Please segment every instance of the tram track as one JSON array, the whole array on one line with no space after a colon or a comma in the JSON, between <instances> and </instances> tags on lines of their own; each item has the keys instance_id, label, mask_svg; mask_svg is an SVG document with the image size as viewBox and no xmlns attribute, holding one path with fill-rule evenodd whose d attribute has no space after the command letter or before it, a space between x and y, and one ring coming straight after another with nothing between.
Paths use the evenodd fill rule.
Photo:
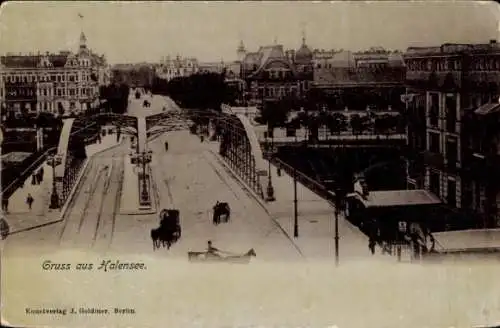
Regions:
<instances>
[{"instance_id":1,"label":"tram track","mask_svg":"<svg viewBox=\"0 0 500 328\"><path fill-rule=\"evenodd\" d=\"M92 239L92 247L94 246L96 241L99 229L101 222L104 205L106 196L109 190L111 177L112 177L113 173L116 169L114 163L111 163L111 168L109 172L109 177L104 181L104 185L102 193L102 197L100 199L99 209L97 213L97 220Z\"/></svg>"},{"instance_id":2,"label":"tram track","mask_svg":"<svg viewBox=\"0 0 500 328\"><path fill-rule=\"evenodd\" d=\"M85 219L88 215L90 206L95 197L95 194L100 183L102 175L108 168L101 163L93 163L93 164L89 171L90 172L96 169L97 173L90 182L88 185L82 185L82 189L75 195L77 197L81 195L83 191L86 196L82 207L79 211L78 218L75 218L75 212L76 201L72 206L71 210L64 222L64 225L59 238L59 244L62 245L67 240L75 241L75 236L80 236ZM69 231L68 227L73 228Z\"/></svg>"},{"instance_id":3,"label":"tram track","mask_svg":"<svg viewBox=\"0 0 500 328\"><path fill-rule=\"evenodd\" d=\"M109 175L103 188L100 206L98 212L97 219L95 225L93 237L91 243L91 248L95 248L102 250L109 249L112 243L116 221L116 217L119 209L121 198L121 191L123 187L123 169L120 164L120 159L113 157L112 167ZM115 186L117 190L113 190Z\"/></svg>"},{"instance_id":4,"label":"tram track","mask_svg":"<svg viewBox=\"0 0 500 328\"><path fill-rule=\"evenodd\" d=\"M114 172L116 172L114 159L123 154L123 145L104 152L97 158L91 158L82 182L70 203L69 210L65 216L63 227L59 236L59 247L67 243L74 246L86 246L83 248L92 248L103 224L102 212L105 211L106 204L105 199L111 188L111 184L116 183L115 181L110 181ZM117 199L120 197L120 189L115 198L114 212L116 212L116 207ZM114 222L115 218L113 216L110 230L114 230ZM119 190L121 187L121 183L119 183Z\"/></svg>"},{"instance_id":5,"label":"tram track","mask_svg":"<svg viewBox=\"0 0 500 328\"><path fill-rule=\"evenodd\" d=\"M111 226L110 235L108 243L108 248L111 247L116 224L116 217L119 211L121 204L121 197L123 188L123 184L124 174L123 167L120 167L118 175L118 189L116 194L115 195L115 200L113 208L113 213L111 222ZM120 158L117 163L123 163Z\"/></svg>"},{"instance_id":6,"label":"tram track","mask_svg":"<svg viewBox=\"0 0 500 328\"><path fill-rule=\"evenodd\" d=\"M87 216L90 205L91 204L98 186L100 181L100 179L104 172L108 170L109 168L107 165L100 169L89 187L88 196L81 216L80 217L78 228L78 232L79 234L81 230L83 225L84 219ZM103 182L106 183L106 181Z\"/></svg>"}]
</instances>

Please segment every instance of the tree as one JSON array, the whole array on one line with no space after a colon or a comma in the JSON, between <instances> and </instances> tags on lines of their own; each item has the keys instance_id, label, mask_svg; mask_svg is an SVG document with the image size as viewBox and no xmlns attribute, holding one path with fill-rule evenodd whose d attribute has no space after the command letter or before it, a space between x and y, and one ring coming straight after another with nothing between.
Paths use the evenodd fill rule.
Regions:
<instances>
[{"instance_id":1,"label":"tree","mask_svg":"<svg viewBox=\"0 0 500 328\"><path fill-rule=\"evenodd\" d=\"M329 116L328 123L328 128L330 132L330 133L340 135L340 133L346 129L347 125L347 120L344 114L338 113L333 113L333 114Z\"/></svg>"},{"instance_id":2,"label":"tree","mask_svg":"<svg viewBox=\"0 0 500 328\"><path fill-rule=\"evenodd\" d=\"M352 114L350 118L350 124L351 130L354 135L360 134L362 132L363 128L363 123L362 119L359 114Z\"/></svg>"},{"instance_id":3,"label":"tree","mask_svg":"<svg viewBox=\"0 0 500 328\"><path fill-rule=\"evenodd\" d=\"M155 79L152 88L154 92L161 92L171 97L177 103L181 104L182 107L195 109L210 109L219 111L222 103L231 97L231 92L225 82L224 75L215 73L199 73L188 76L175 78L165 83L159 79Z\"/></svg>"},{"instance_id":4,"label":"tree","mask_svg":"<svg viewBox=\"0 0 500 328\"><path fill-rule=\"evenodd\" d=\"M271 128L276 127L280 127L285 126L289 110L286 105L280 102L266 102L260 112L259 117L255 119L258 123L263 124L268 124Z\"/></svg>"}]
</instances>

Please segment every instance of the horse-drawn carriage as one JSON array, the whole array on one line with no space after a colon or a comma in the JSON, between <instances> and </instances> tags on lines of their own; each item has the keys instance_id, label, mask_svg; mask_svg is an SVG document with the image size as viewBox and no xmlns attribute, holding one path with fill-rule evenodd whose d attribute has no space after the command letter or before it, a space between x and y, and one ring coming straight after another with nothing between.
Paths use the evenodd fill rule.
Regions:
<instances>
[{"instance_id":1,"label":"horse-drawn carriage","mask_svg":"<svg viewBox=\"0 0 500 328\"><path fill-rule=\"evenodd\" d=\"M230 217L230 213L231 211L228 203L226 202L221 202L217 201L217 202L213 208L213 225L217 225L221 223L221 221L225 223L229 222Z\"/></svg>"},{"instance_id":2,"label":"horse-drawn carriage","mask_svg":"<svg viewBox=\"0 0 500 328\"><path fill-rule=\"evenodd\" d=\"M170 248L172 244L179 240L181 236L180 215L179 210L175 209L163 209L160 213L160 224L159 228L153 229L151 231L151 236L153 243L153 251L161 246L165 247Z\"/></svg>"}]
</instances>

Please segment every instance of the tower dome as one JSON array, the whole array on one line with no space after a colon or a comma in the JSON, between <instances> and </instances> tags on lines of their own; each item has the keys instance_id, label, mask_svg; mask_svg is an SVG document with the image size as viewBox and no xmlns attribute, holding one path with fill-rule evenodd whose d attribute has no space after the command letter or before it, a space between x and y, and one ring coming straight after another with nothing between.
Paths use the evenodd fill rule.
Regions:
<instances>
[{"instance_id":1,"label":"tower dome","mask_svg":"<svg viewBox=\"0 0 500 328\"><path fill-rule=\"evenodd\" d=\"M243 61L246 54L246 50L242 40L241 40L237 49L237 59L240 63L241 62Z\"/></svg>"},{"instance_id":2,"label":"tower dome","mask_svg":"<svg viewBox=\"0 0 500 328\"><path fill-rule=\"evenodd\" d=\"M80 40L79 42L80 48L86 48L87 44L85 43L87 43L87 39L83 31L82 31L80 35Z\"/></svg>"},{"instance_id":3,"label":"tower dome","mask_svg":"<svg viewBox=\"0 0 500 328\"><path fill-rule=\"evenodd\" d=\"M302 38L302 44L300 48L297 51L295 55L295 61L298 63L307 63L311 62L313 58L313 54L312 52L306 44L306 40L304 35Z\"/></svg>"}]
</instances>

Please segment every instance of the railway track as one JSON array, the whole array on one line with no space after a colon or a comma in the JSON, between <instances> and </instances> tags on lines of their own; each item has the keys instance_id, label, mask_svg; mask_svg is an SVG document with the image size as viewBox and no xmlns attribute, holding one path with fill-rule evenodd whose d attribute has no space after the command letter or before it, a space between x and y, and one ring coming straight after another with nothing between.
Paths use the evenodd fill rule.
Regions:
<instances>
[{"instance_id":1,"label":"railway track","mask_svg":"<svg viewBox=\"0 0 500 328\"><path fill-rule=\"evenodd\" d=\"M116 159L116 156L113 160L112 168L109 177L105 183L102 194L102 198L99 209L95 226L91 247L101 249L109 249L112 243L116 220L117 213L118 213L121 200L121 193L123 186L123 169L121 165L121 159ZM116 190L112 189L116 186Z\"/></svg>"},{"instance_id":2,"label":"railway track","mask_svg":"<svg viewBox=\"0 0 500 328\"><path fill-rule=\"evenodd\" d=\"M59 244L62 245L67 240L74 240L74 236L71 234L80 235L86 217L88 216L89 208L93 200L99 184L104 173L109 168L93 161L90 165L89 172L93 170L97 165L97 173L87 186L84 182L80 187L70 205L72 209L65 215L64 224L59 239ZM78 197L80 197L85 194L85 200L82 209L79 210L80 214L76 220L75 216L75 208ZM69 227L77 223L76 229L71 229L74 231L69 231Z\"/></svg>"},{"instance_id":3,"label":"railway track","mask_svg":"<svg viewBox=\"0 0 500 328\"><path fill-rule=\"evenodd\" d=\"M114 166L112 162L111 169L109 174L109 178L104 181L104 185L102 193L102 196L100 200L99 209L97 213L97 221L95 226L94 233L92 239L92 246L94 246L98 233L101 222L105 200L106 196L108 192L109 191L111 178L113 174L116 169L115 164Z\"/></svg>"}]
</instances>

